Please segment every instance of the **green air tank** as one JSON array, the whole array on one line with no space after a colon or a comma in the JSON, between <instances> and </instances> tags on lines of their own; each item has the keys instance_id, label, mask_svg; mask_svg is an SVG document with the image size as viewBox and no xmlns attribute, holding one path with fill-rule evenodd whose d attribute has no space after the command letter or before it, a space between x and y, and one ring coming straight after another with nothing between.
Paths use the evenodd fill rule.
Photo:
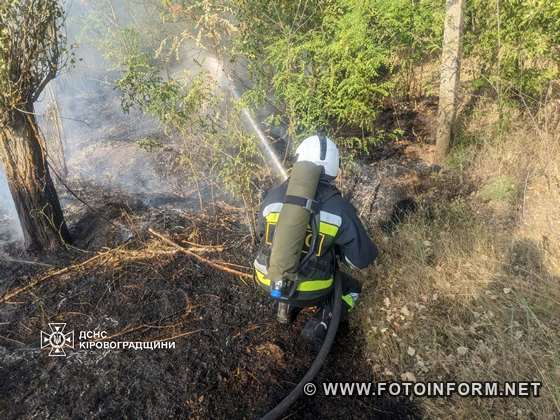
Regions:
<instances>
[{"instance_id":1,"label":"green air tank","mask_svg":"<svg viewBox=\"0 0 560 420\"><path fill-rule=\"evenodd\" d=\"M300 205L284 203L280 212L273 239L268 271L268 276L272 285L276 282L287 280L295 280L311 216L311 211ZM286 195L300 197L305 199L314 200L322 171L322 167L307 161L302 161L294 164L287 187Z\"/></svg>"}]
</instances>

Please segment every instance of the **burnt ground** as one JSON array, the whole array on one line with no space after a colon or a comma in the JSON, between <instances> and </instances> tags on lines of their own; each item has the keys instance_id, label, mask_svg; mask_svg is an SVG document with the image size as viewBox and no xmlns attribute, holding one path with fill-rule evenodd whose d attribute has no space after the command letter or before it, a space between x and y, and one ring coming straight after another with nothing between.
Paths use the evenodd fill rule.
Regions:
<instances>
[{"instance_id":1,"label":"burnt ground","mask_svg":"<svg viewBox=\"0 0 560 420\"><path fill-rule=\"evenodd\" d=\"M52 268L9 261L0 254L0 418L255 418L263 415L291 391L313 361L313 354L298 338L304 319L288 329L274 322L272 303L252 282L214 268L175 249L147 232L150 227L208 260L250 266L254 248L241 209L211 205L208 212L192 211L199 206L194 193L189 193L176 171L171 142L160 138L160 129L142 116L125 119L117 110L121 107L113 91L96 84L67 93L73 102L77 97L85 106L73 107L60 100L70 147L68 165L83 176L80 185L72 184L73 190L98 210L86 209L60 187L66 218L77 241L69 252L43 260L32 259L14 248L9 250L10 257L50 264ZM408 163L403 143L390 141L372 151L373 160L341 187L359 208L362 219L370 225L392 222L395 205L422 191L433 170L414 155ZM367 397L318 397L302 397L287 414L293 418L419 418L422 414L410 400ZM40 331L48 331L52 322L65 322L67 330L75 330L77 346L79 331L106 331L113 341L133 341L174 340L175 349L135 350L67 349L67 357L49 357L48 349L40 350ZM335 347L316 381L373 381L371 362L366 359L363 327L352 319L339 332ZM388 110L380 116L387 132L399 127L412 142L428 137L429 122L417 121L424 113L405 115ZM160 141L165 146L149 153L138 149L136 142L142 138ZM37 281L37 285L5 300L6 294ZM123 190L117 194L107 194L99 185ZM106 134L106 125L114 128Z\"/></svg>"},{"instance_id":2,"label":"burnt ground","mask_svg":"<svg viewBox=\"0 0 560 420\"><path fill-rule=\"evenodd\" d=\"M3 418L255 418L267 412L290 391L312 362L313 353L298 339L303 320L288 328L274 322L272 304L251 281L222 271L181 252L148 233L147 228L151 227L208 260L248 266L251 260L252 243L246 229L238 221L242 218L240 209L218 207L215 213L194 213L187 210L162 211L111 205L111 222L104 223L86 212L76 226L87 229L86 241L91 248L86 252L76 250L47 262L57 267L53 269L0 261L0 382L0 410ZM303 397L289 412L295 418L417 418L421 415L408 400L361 398ZM372 380L371 367L362 352L364 340L360 327L351 323L340 330L335 349L315 382ZM169 340L177 343L174 349L140 350L78 349L78 331L106 331L112 341L135 341ZM49 331L48 322L63 322L76 333L74 349L67 349L67 357L49 357L47 349L40 350L40 331ZM42 281L7 300L6 294L37 280ZM96 233L112 239L105 244L91 240ZM67 271L56 273L59 267L67 267Z\"/></svg>"},{"instance_id":3,"label":"burnt ground","mask_svg":"<svg viewBox=\"0 0 560 420\"><path fill-rule=\"evenodd\" d=\"M179 196L165 191L133 194L100 187L94 182L82 182L71 186L94 210L63 191L61 197L69 225L76 241L67 252L44 260L24 255L15 248L7 250L12 258L50 264L52 268L7 260L0 254L0 413L2 418L255 418L264 414L289 393L311 364L314 354L298 338L306 315L290 328L276 324L272 302L248 279L232 275L177 250L148 231L151 227L202 258L248 273L254 250L243 209L217 203L208 204L208 211L200 212L195 194ZM371 227L393 224L400 206L428 188L435 169L425 162L414 143L394 142L380 147L378 160L366 164L341 185L346 196L355 203L363 221ZM403 399L368 397L315 397L302 397L288 413L292 418L420 418L422 414L413 402ZM370 361L365 356L365 335L358 321L352 319L338 333L335 348L315 381L376 381ZM175 349L139 350L78 349L79 331L106 331L112 341L168 341L176 343ZM48 331L52 322L67 323L67 330L75 331L75 349L67 349L67 357L49 357L48 349L40 350L40 331ZM12 294L35 281L36 286Z\"/></svg>"}]
</instances>

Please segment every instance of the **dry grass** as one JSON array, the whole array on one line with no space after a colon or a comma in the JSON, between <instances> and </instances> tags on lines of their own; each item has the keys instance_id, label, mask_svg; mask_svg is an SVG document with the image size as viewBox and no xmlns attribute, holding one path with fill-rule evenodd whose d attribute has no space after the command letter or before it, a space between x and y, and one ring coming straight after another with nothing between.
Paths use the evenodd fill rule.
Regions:
<instances>
[{"instance_id":1,"label":"dry grass","mask_svg":"<svg viewBox=\"0 0 560 420\"><path fill-rule=\"evenodd\" d=\"M419 403L427 418L557 418L560 413L560 211L560 137L544 111L533 115L514 114L506 131L498 131L496 113L490 112L489 104L481 104L465 132L479 144L463 155L462 178L478 187L476 192L467 197L423 203L419 212L400 226L392 238L378 238L383 252L378 266L370 271L369 277L376 279L377 287L367 289L360 313L368 343L368 353L378 375L387 379L415 378L419 380L523 380L544 382L540 398L494 399L463 398L439 399L421 399Z\"/></svg>"}]
</instances>

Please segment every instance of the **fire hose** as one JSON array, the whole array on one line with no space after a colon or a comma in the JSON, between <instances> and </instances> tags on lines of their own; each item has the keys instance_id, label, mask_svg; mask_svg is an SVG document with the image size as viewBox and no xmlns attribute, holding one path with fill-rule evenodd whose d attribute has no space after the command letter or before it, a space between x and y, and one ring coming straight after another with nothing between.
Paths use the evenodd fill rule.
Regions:
<instances>
[{"instance_id":1,"label":"fire hose","mask_svg":"<svg viewBox=\"0 0 560 420\"><path fill-rule=\"evenodd\" d=\"M262 417L263 420L272 420L279 419L297 400L303 393L304 386L315 378L323 365L333 345L337 333L341 318L342 312L342 285L339 276L335 276L335 280L333 300L334 300L333 306L332 317L323 343L311 366L306 373L292 391L274 408Z\"/></svg>"}]
</instances>

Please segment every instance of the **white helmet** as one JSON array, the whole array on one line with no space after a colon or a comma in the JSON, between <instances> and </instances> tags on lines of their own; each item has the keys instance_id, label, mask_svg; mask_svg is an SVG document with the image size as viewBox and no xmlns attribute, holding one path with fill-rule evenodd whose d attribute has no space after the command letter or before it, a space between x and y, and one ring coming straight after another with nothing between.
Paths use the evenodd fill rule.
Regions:
<instances>
[{"instance_id":1,"label":"white helmet","mask_svg":"<svg viewBox=\"0 0 560 420\"><path fill-rule=\"evenodd\" d=\"M335 143L327 137L323 135L315 135L304 139L295 151L297 161L308 161L324 167L325 174L329 176L336 177L339 169L339 152Z\"/></svg>"}]
</instances>

